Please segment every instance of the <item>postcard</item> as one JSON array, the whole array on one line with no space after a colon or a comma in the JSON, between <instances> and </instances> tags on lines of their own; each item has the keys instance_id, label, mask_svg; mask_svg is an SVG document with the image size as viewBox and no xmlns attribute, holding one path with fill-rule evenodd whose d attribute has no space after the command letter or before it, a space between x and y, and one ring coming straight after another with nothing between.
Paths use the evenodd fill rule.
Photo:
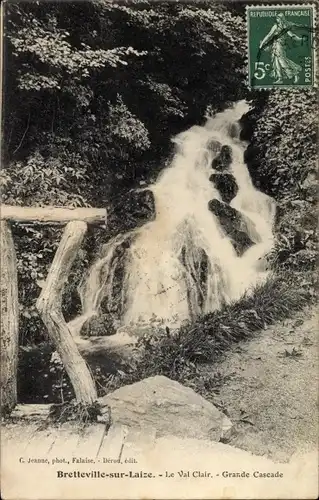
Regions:
<instances>
[{"instance_id":1,"label":"postcard","mask_svg":"<svg viewBox=\"0 0 319 500\"><path fill-rule=\"evenodd\" d=\"M318 495L318 451L317 180L317 132L316 3L299 1L119 0L6 0L2 6L1 208L0 212L1 330L1 496L6 500L94 500L315 499Z\"/></svg>"}]
</instances>

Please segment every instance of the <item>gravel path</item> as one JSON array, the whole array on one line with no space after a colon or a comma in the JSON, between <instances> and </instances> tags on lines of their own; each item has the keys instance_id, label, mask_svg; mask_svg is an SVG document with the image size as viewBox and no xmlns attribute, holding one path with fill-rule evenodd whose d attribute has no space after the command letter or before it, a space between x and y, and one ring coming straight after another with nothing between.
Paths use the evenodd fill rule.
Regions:
<instances>
[{"instance_id":1,"label":"gravel path","mask_svg":"<svg viewBox=\"0 0 319 500\"><path fill-rule=\"evenodd\" d=\"M280 323L261 332L258 337L234 347L225 360L214 368L227 378L214 402L220 405L228 414L234 424L234 432L228 443L258 455L264 455L278 462L286 462L295 452L305 452L316 449L318 436L318 318L314 309L307 309L293 318Z\"/></svg>"}]
</instances>

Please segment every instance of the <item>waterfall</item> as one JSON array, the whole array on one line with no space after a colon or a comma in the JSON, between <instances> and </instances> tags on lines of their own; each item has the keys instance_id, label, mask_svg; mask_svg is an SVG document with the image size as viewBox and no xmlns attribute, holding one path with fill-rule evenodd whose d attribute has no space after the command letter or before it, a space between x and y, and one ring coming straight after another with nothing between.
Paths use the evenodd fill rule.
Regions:
<instances>
[{"instance_id":1,"label":"waterfall","mask_svg":"<svg viewBox=\"0 0 319 500\"><path fill-rule=\"evenodd\" d=\"M184 320L218 309L224 304L237 300L259 282L265 279L267 273L261 264L263 258L273 245L272 229L275 212L275 205L272 199L254 188L243 157L246 144L239 140L240 128L238 122L242 115L248 111L248 105L241 100L232 108L208 118L204 126L194 126L173 138L176 152L171 163L159 176L155 184L147 188L152 190L155 199L156 215L154 220L126 234L121 234L110 240L103 250L103 256L92 265L80 291L84 315L76 320L77 328L89 318L99 314L102 302L117 326L138 324L159 321L167 325L176 326ZM231 237L227 234L217 215L209 209L209 204L213 199L220 207L226 207L241 218L241 227L245 229L245 237L251 240L251 245L239 255L235 248ZM223 175L212 161L219 156L221 147L229 149L230 159L226 174L237 184L237 193L229 203L224 204L221 193L210 178L215 173Z\"/></svg>"}]
</instances>

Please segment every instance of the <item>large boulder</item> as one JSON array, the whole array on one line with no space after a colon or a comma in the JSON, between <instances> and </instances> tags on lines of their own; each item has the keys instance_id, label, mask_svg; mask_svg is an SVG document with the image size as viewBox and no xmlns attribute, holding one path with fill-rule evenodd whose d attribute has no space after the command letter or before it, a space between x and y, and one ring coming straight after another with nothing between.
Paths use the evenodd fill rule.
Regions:
<instances>
[{"instance_id":1,"label":"large boulder","mask_svg":"<svg viewBox=\"0 0 319 500\"><path fill-rule=\"evenodd\" d=\"M214 183L215 187L219 192L223 202L229 203L237 195L238 191L238 187L235 179L232 174L224 173L215 173L210 176L209 180Z\"/></svg>"},{"instance_id":2,"label":"large boulder","mask_svg":"<svg viewBox=\"0 0 319 500\"><path fill-rule=\"evenodd\" d=\"M242 255L250 247L255 243L249 238L247 225L244 219L241 215L240 212L233 208L231 206L216 199L215 199L209 201L208 208L218 217L220 224L225 232L229 237L238 255Z\"/></svg>"},{"instance_id":3,"label":"large boulder","mask_svg":"<svg viewBox=\"0 0 319 500\"><path fill-rule=\"evenodd\" d=\"M157 437L172 435L177 437L202 439L218 441L222 438L225 421L230 422L215 406L189 388L185 387L179 383L164 376L154 376L130 385L125 386L102 398L104 404L110 407L113 425L125 425L129 427L137 427L143 429L155 429Z\"/></svg>"},{"instance_id":4,"label":"large boulder","mask_svg":"<svg viewBox=\"0 0 319 500\"><path fill-rule=\"evenodd\" d=\"M114 201L112 206L108 213L107 227L110 234L117 234L120 232L126 232L142 225L155 218L155 203L154 196L151 190L147 189L139 189L133 191L127 192L123 195Z\"/></svg>"}]
</instances>

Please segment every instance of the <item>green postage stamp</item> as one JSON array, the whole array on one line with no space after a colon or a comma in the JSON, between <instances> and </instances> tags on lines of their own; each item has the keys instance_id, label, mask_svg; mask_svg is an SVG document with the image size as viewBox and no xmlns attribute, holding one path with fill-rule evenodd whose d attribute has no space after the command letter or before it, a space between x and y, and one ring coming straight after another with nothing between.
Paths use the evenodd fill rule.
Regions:
<instances>
[{"instance_id":1,"label":"green postage stamp","mask_svg":"<svg viewBox=\"0 0 319 500\"><path fill-rule=\"evenodd\" d=\"M246 7L247 19L248 49L248 83L251 88L264 89L283 87L315 87L315 6L311 4L298 5L294 4L284 5L258 5Z\"/></svg>"}]
</instances>

